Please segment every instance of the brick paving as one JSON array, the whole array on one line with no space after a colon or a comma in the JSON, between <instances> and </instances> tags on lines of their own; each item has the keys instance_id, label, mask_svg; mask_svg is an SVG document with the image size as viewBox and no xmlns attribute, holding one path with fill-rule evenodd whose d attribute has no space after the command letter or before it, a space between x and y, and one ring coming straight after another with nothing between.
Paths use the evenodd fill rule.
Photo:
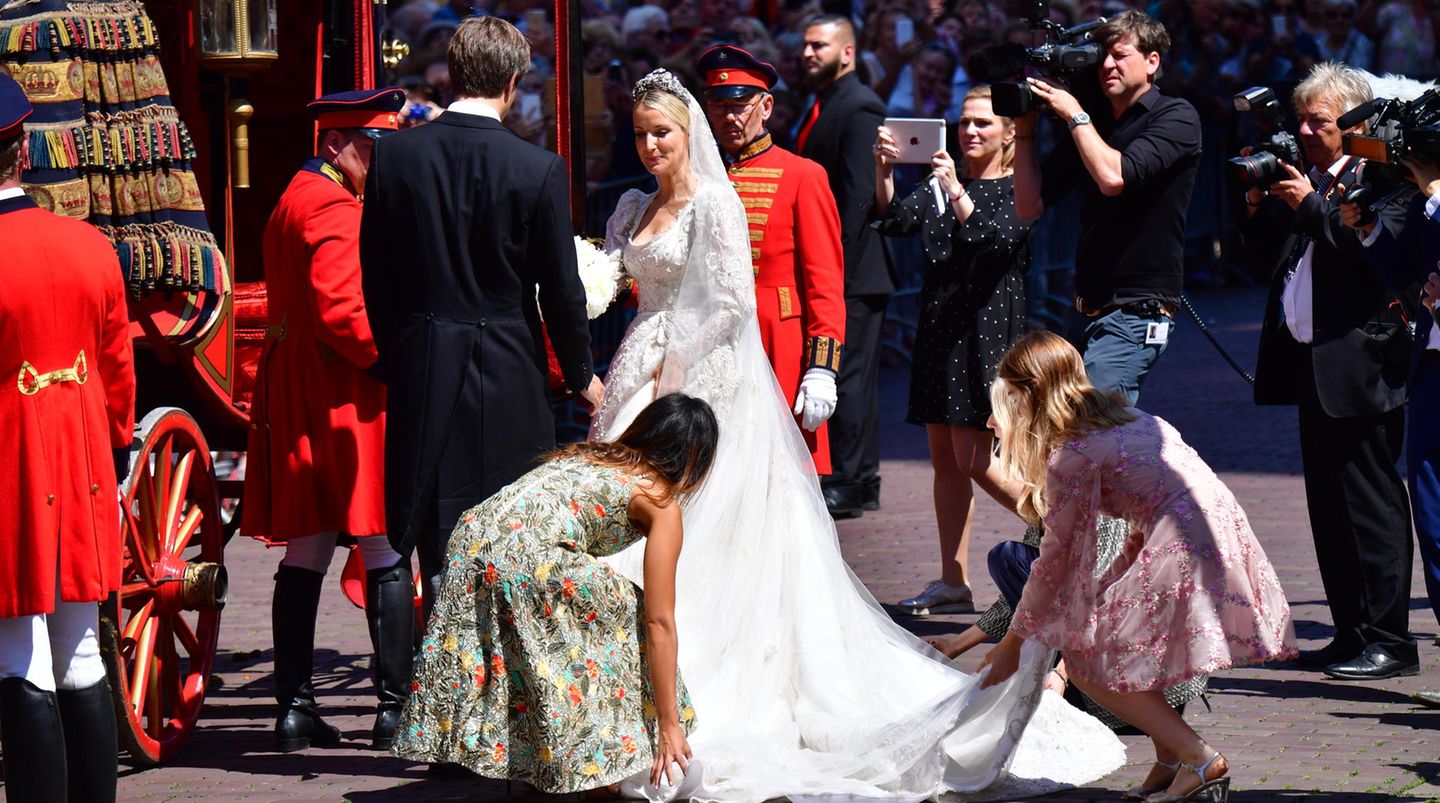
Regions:
<instances>
[{"instance_id":1,"label":"brick paving","mask_svg":"<svg viewBox=\"0 0 1440 803\"><path fill-rule=\"evenodd\" d=\"M180 757L160 768L140 769L121 762L120 799L153 801L206 798L268 800L552 800L492 781L431 778L418 766L364 750L373 706L368 678L368 643L363 618L339 593L337 561L320 613L316 685L328 719L345 731L347 747L281 756L271 752L269 587L278 554L239 538L228 549L232 599L224 614L215 677L198 729ZM1231 759L1235 800L1403 801L1440 799L1440 714L1414 706L1407 695L1423 688L1440 688L1435 622L1426 605L1417 562L1410 625L1422 639L1422 676L1363 684L1331 681L1321 675L1285 668L1242 669L1214 677L1209 697L1213 710L1194 705L1187 719ZM1184 320L1142 395L1141 406L1170 420L1229 483L1242 503L1286 586L1303 648L1323 645L1331 631L1308 530L1293 409L1253 407L1247 386L1220 360L1190 321ZM930 499L930 476L922 428L903 424L908 370L898 365L884 371L884 509L839 525L842 546L850 563L882 603L908 596L934 575L935 536ZM1244 365L1252 366L1264 294L1256 287L1204 293L1195 302ZM982 561L990 545L1021 533L1016 521L985 498L978 506L971 557L978 602L982 607L996 598ZM1051 796L1064 801L1112 800L1146 771L1151 755L1141 737L1125 737L1131 764L1089 787ZM965 626L973 616L919 620L896 617L920 635ZM980 659L977 651L962 662L971 668Z\"/></svg>"}]
</instances>

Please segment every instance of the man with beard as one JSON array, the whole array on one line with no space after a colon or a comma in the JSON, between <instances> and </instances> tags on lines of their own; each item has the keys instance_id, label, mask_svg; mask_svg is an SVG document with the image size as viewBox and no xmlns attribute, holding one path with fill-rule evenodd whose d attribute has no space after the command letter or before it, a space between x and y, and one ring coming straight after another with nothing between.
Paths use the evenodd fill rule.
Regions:
<instances>
[{"instance_id":1,"label":"man with beard","mask_svg":"<svg viewBox=\"0 0 1440 803\"><path fill-rule=\"evenodd\" d=\"M835 411L837 400L836 377L840 369L845 326L844 273L839 216L822 167L774 145L766 126L775 105L770 90L779 79L773 66L732 45L715 45L700 56L695 66L705 80L704 104L709 122L728 167L728 173L747 210L761 338L785 398L792 402L819 475L830 473L829 436L825 422Z\"/></svg>"},{"instance_id":2,"label":"man with beard","mask_svg":"<svg viewBox=\"0 0 1440 803\"><path fill-rule=\"evenodd\" d=\"M873 91L861 83L855 72L857 66L855 32L849 18L824 14L811 20L804 33L803 66L805 82L816 97L804 115L797 139L798 152L825 168L839 213L845 269L846 357L838 379L838 406L830 421L831 475L821 484L828 508L835 518L848 518L879 508L880 485L877 381L880 337L884 315L894 284L878 233L869 225L876 181L871 147L885 115L885 105Z\"/></svg>"}]
</instances>

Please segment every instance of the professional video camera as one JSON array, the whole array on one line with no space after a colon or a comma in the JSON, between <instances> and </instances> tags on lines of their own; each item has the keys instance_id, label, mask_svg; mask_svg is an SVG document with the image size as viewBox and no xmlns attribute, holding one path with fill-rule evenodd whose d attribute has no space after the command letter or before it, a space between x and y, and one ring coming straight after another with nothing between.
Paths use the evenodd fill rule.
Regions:
<instances>
[{"instance_id":1,"label":"professional video camera","mask_svg":"<svg viewBox=\"0 0 1440 803\"><path fill-rule=\"evenodd\" d=\"M1043 76L1074 84L1072 79L1098 66L1104 58L1104 51L1091 37L1093 31L1105 22L1103 18L1066 28L1049 19L1049 0L1031 0L1028 11L1024 15L1031 28L1045 32L1045 43L1032 49L1011 42L985 48L974 54L967 65L967 71L976 81L991 84L993 109L996 115L1011 117L1023 115L1036 107L1030 87L1024 80L1012 80L1029 66L1036 68Z\"/></svg>"},{"instance_id":2,"label":"professional video camera","mask_svg":"<svg viewBox=\"0 0 1440 803\"><path fill-rule=\"evenodd\" d=\"M1282 161L1298 168L1300 161L1300 149L1294 136L1284 130L1285 121L1283 111L1272 90L1265 87L1253 87L1233 96L1235 110L1243 113L1260 112L1272 123L1276 130L1267 141L1251 148L1252 154L1229 159L1229 180L1245 187L1266 187L1286 177L1286 173L1281 166Z\"/></svg>"},{"instance_id":3,"label":"professional video camera","mask_svg":"<svg viewBox=\"0 0 1440 803\"><path fill-rule=\"evenodd\" d=\"M1366 159L1360 175L1362 183L1350 189L1343 199L1346 203L1359 203L1362 207L1362 223L1372 222L1379 208L1408 194L1414 188L1408 181L1410 173L1400 162L1403 157L1417 155L1440 162L1440 90L1431 88L1413 99L1376 98L1348 111L1337 120L1336 126L1342 130L1354 127L1373 117L1370 134L1347 133L1343 135L1342 149L1345 154Z\"/></svg>"}]
</instances>

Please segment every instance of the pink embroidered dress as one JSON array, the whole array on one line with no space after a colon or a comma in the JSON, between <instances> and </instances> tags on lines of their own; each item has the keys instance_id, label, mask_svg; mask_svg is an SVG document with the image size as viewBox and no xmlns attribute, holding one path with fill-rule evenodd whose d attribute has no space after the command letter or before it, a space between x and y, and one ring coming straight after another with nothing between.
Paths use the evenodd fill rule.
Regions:
<instances>
[{"instance_id":1,"label":"pink embroidered dress","mask_svg":"<svg viewBox=\"0 0 1440 803\"><path fill-rule=\"evenodd\" d=\"M1076 438L1051 453L1046 488L1045 536L1011 626L1019 634L1062 652L1069 671L1114 691L1124 693L1158 689L1222 669L1290 657L1296 653L1294 631L1287 600L1275 572L1232 493L1170 424L1158 418L1133 409L1136 421ZM1096 578L1096 518L1102 513L1128 521L1133 529L1114 563Z\"/></svg>"}]
</instances>

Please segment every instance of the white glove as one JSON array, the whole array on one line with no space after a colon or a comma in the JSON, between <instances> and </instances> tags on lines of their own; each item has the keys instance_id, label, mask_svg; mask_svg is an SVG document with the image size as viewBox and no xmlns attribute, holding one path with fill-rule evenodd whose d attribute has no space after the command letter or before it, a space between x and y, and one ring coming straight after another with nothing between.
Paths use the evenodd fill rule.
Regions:
<instances>
[{"instance_id":1,"label":"white glove","mask_svg":"<svg viewBox=\"0 0 1440 803\"><path fill-rule=\"evenodd\" d=\"M801 424L804 429L813 432L832 415L836 408L838 396L834 374L825 368L814 367L807 370L801 382L794 406L794 413L801 417Z\"/></svg>"}]
</instances>

